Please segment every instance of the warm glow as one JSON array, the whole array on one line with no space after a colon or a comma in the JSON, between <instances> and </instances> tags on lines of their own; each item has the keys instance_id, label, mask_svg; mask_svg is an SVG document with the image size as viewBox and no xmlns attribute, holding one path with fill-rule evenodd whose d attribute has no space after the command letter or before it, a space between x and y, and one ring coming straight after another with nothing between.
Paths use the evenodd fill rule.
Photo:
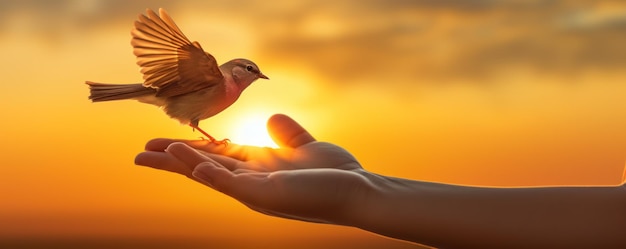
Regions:
<instances>
[{"instance_id":1,"label":"warm glow","mask_svg":"<svg viewBox=\"0 0 626 249\"><path fill-rule=\"evenodd\" d=\"M266 128L267 116L252 112L247 115L242 115L239 119L235 121L232 130L232 137L230 138L233 143L258 146L278 147L271 138L268 133Z\"/></svg>"},{"instance_id":2,"label":"warm glow","mask_svg":"<svg viewBox=\"0 0 626 249\"><path fill-rule=\"evenodd\" d=\"M232 198L180 175L134 165L134 158L152 138L200 139L200 133L169 118L161 109L134 101L90 103L85 80L114 83L137 83L143 81L130 42L130 31L137 16L148 8L164 7L189 39L198 42L222 64L232 58L249 58L271 79L255 81L232 106L220 114L200 122L200 127L218 139L228 138L235 144L277 147L267 132L266 121L275 113L290 115L319 141L334 143L349 150L369 172L412 179L457 184L497 186L590 185L613 185L626 180L626 100L626 37L620 28L626 19L626 4L614 0L580 4L570 1L480 1L351 1L279 1L272 5L261 1L157 1L92 1L3 1L0 10L0 47L5 48L0 59L3 81L0 85L0 138L0 248L32 248L2 244L8 240L35 241L36 248L68 247L72 248L117 247L112 241L154 240L155 246L118 246L133 248L191 248L158 244L165 239L174 241L201 240L205 248L409 248L414 246L351 228L291 221L258 214ZM108 245L44 246L37 238L54 241L100 239Z\"/></svg>"}]
</instances>

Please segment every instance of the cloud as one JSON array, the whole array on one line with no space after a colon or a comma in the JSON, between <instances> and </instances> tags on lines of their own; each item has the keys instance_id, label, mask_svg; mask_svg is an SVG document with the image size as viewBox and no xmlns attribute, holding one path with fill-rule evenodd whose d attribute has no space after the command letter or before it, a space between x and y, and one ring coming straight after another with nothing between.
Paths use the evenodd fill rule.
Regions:
<instances>
[{"instance_id":1,"label":"cloud","mask_svg":"<svg viewBox=\"0 0 626 249\"><path fill-rule=\"evenodd\" d=\"M146 8L165 7L175 17L191 13L210 16L216 16L250 26L260 56L283 62L287 65L297 65L308 68L333 81L345 84L386 81L390 83L441 82L460 80L474 82L489 81L507 71L520 70L529 74L567 76L592 70L613 72L626 66L626 4L610 1L592 1L581 3L577 1L539 0L530 1L504 0L403 0L387 1L379 0L347 1L275 1L270 4L265 1L126 1L120 0L58 1L0 1L0 32L17 25L49 40L64 34L60 30L78 33L89 31L95 32L105 25L129 25ZM22 24L23 20L31 20L29 25Z\"/></svg>"},{"instance_id":2,"label":"cloud","mask_svg":"<svg viewBox=\"0 0 626 249\"><path fill-rule=\"evenodd\" d=\"M23 34L33 39L38 39L53 45L66 37L81 35L91 32L96 32L104 26L125 25L130 29L133 19L147 7L156 8L160 6L173 6L167 1L132 1L112 0L108 1L100 0L66 0L56 1L34 0L26 0L22 1L0 1L0 38L17 34Z\"/></svg>"},{"instance_id":3,"label":"cloud","mask_svg":"<svg viewBox=\"0 0 626 249\"><path fill-rule=\"evenodd\" d=\"M529 73L563 75L589 70L618 70L626 65L626 50L622 44L626 44L626 6L594 4L574 4L569 1L368 1L363 4L330 3L326 2L308 6L297 16L274 16L272 22L273 31L266 33L262 51L268 56L273 56L285 61L299 62L343 83L362 82L367 79L379 79L401 80L413 83L420 80L435 82L461 79L472 81L482 81L491 79L501 71L522 69Z\"/></svg>"}]
</instances>

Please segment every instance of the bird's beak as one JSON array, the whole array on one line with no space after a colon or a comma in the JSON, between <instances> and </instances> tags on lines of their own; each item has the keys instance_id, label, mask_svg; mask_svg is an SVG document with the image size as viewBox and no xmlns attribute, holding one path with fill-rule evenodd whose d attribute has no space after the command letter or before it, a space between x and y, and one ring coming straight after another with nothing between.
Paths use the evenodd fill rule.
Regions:
<instances>
[{"instance_id":1,"label":"bird's beak","mask_svg":"<svg viewBox=\"0 0 626 249\"><path fill-rule=\"evenodd\" d=\"M259 73L258 76L259 78L268 79L269 81L269 78L265 75L261 73Z\"/></svg>"}]
</instances>

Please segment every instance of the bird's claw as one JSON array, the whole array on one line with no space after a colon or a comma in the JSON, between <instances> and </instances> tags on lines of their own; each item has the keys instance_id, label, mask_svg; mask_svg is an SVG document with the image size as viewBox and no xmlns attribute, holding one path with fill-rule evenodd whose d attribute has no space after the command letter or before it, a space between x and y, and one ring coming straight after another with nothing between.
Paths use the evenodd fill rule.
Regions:
<instances>
[{"instance_id":1,"label":"bird's claw","mask_svg":"<svg viewBox=\"0 0 626 249\"><path fill-rule=\"evenodd\" d=\"M231 140L227 138L226 138L222 140L216 140L210 141L213 143L217 145L224 145L226 148L231 142Z\"/></svg>"},{"instance_id":2,"label":"bird's claw","mask_svg":"<svg viewBox=\"0 0 626 249\"><path fill-rule=\"evenodd\" d=\"M227 138L222 140L216 140L215 138L211 137L208 138L208 139L204 137L199 137L200 139L204 141L209 141L207 142L212 143L218 145L220 145L229 146L227 145L231 143L231 140Z\"/></svg>"},{"instance_id":3,"label":"bird's claw","mask_svg":"<svg viewBox=\"0 0 626 249\"><path fill-rule=\"evenodd\" d=\"M223 145L227 146L230 142L230 140L229 139L217 140L206 132L198 127L197 124L193 124L193 123L189 125L195 130L193 131L197 130L205 136L206 137L200 137L202 141L207 141L207 140L211 143L218 145Z\"/></svg>"}]
</instances>

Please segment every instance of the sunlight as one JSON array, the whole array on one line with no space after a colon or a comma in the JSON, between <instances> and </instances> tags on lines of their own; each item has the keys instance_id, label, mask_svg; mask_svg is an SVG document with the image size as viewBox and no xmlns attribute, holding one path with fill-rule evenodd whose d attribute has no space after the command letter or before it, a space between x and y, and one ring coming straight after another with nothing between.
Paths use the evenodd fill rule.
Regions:
<instances>
[{"instance_id":1,"label":"sunlight","mask_svg":"<svg viewBox=\"0 0 626 249\"><path fill-rule=\"evenodd\" d=\"M625 166L623 174L621 183L624 184L626 184L626 163L625 161Z\"/></svg>"},{"instance_id":2,"label":"sunlight","mask_svg":"<svg viewBox=\"0 0 626 249\"><path fill-rule=\"evenodd\" d=\"M250 113L250 114L242 116L234 122L235 124L232 129L232 134L231 139L233 143L257 146L263 146L276 148L278 147L271 138L268 133L266 127L266 122L268 117L258 114Z\"/></svg>"}]
</instances>

